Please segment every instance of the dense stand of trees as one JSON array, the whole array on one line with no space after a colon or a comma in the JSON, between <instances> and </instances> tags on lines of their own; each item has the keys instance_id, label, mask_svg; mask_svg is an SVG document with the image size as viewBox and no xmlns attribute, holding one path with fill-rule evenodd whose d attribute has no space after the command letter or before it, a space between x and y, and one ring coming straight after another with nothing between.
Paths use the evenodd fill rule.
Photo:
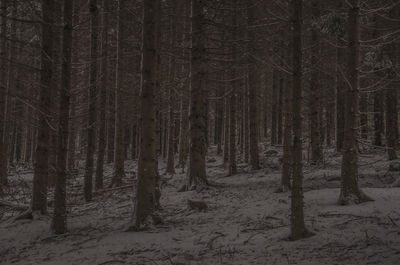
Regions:
<instances>
[{"instance_id":1,"label":"dense stand of trees","mask_svg":"<svg viewBox=\"0 0 400 265\"><path fill-rule=\"evenodd\" d=\"M283 146L281 183L276 192L291 192L291 238L295 240L313 234L305 227L303 206L303 163L318 166L324 164L324 151L333 149L342 156L340 204L359 203L371 200L358 186L358 154L364 146L386 150L388 160L396 160L399 145L398 94L400 79L400 43L399 39L400 1L356 0L346 1L290 0L268 1L244 0L225 1L195 0L188 1L166 0L131 1L125 0L0 0L0 197L4 194L10 174L20 165L34 168L31 207L19 219L48 213L48 197L54 193L53 231L59 235L67 231L67 207L68 181L84 168L82 194L87 202L94 200L94 190L123 186L132 176L126 173L125 160L137 160L134 210L129 229L138 230L150 219L157 223L157 210L161 203L160 174L175 174L175 166L188 171L180 191L201 190L212 184L207 175L207 151L214 144L229 177L240 172L238 162L247 163L250 170L258 170L268 165L265 161L270 148ZM104 166L107 162L113 165L114 171L110 180L105 179ZM167 160L166 172L160 172L158 166L161 159Z\"/></svg>"}]
</instances>

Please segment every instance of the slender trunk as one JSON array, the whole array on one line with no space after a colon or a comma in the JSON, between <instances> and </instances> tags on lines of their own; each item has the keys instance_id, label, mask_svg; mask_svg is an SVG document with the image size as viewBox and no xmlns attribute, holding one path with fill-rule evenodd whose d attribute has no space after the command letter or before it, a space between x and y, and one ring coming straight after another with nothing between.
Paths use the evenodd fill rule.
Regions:
<instances>
[{"instance_id":1,"label":"slender trunk","mask_svg":"<svg viewBox=\"0 0 400 265\"><path fill-rule=\"evenodd\" d=\"M144 2L143 15L143 32L142 55L142 69L141 108L141 112L140 125L141 129L140 138L140 149L138 165L138 179L132 224L130 229L134 230L138 230L148 217L153 214L157 203L156 192L156 178L158 174L156 162L156 149L155 145L156 141L155 101L153 96L160 91L156 91L157 75L156 71L157 59L157 27L159 24L155 23L156 19L158 4L158 0L154 1L148 1Z\"/></svg>"},{"instance_id":2,"label":"slender trunk","mask_svg":"<svg viewBox=\"0 0 400 265\"><path fill-rule=\"evenodd\" d=\"M384 122L383 113L383 92L379 87L374 93L374 101L373 105L374 115L374 145L377 146L382 146L382 136L384 133L384 129L383 120Z\"/></svg>"},{"instance_id":3,"label":"slender trunk","mask_svg":"<svg viewBox=\"0 0 400 265\"><path fill-rule=\"evenodd\" d=\"M344 111L345 103L345 85L343 81L342 72L341 74L342 69L340 69L340 65L342 65L343 57L344 57L342 49L338 48L337 55L337 63L336 61L337 66L336 73L337 77L336 90L336 151L341 152L343 148L344 134L345 115Z\"/></svg>"},{"instance_id":4,"label":"slender trunk","mask_svg":"<svg viewBox=\"0 0 400 265\"><path fill-rule=\"evenodd\" d=\"M307 236L309 233L305 226L304 219L303 184L302 153L302 78L303 74L302 61L302 52L303 48L302 43L302 26L303 0L292 0L292 21L293 29L292 33L293 49L293 74L292 72L293 100L292 108L293 114L293 177L291 199L291 240L297 240Z\"/></svg>"},{"instance_id":5,"label":"slender trunk","mask_svg":"<svg viewBox=\"0 0 400 265\"><path fill-rule=\"evenodd\" d=\"M191 29L192 37L191 41L192 45L191 58L191 83L189 124L190 136L189 165L186 182L183 190L191 190L207 184L206 171L206 160L205 162L207 140L206 129L207 118L205 114L206 105L205 92L206 66L205 57L206 53L205 42L205 8L203 0L191 0L192 16L192 22Z\"/></svg>"},{"instance_id":6,"label":"slender trunk","mask_svg":"<svg viewBox=\"0 0 400 265\"><path fill-rule=\"evenodd\" d=\"M293 116L292 107L292 89L291 81L290 83L287 76L284 83L284 118L283 155L282 160L283 158L281 177L281 186L277 191L285 192L291 189L291 185L290 181L292 174L292 142L293 128L292 123L293 119L292 114Z\"/></svg>"},{"instance_id":7,"label":"slender trunk","mask_svg":"<svg viewBox=\"0 0 400 265\"><path fill-rule=\"evenodd\" d=\"M49 156L49 167L48 182L48 186L54 188L56 179L57 171L57 156L58 128L58 109L60 88L62 56L62 27L58 26L58 25L62 24L62 0L54 0L54 17L53 38L53 68L52 85L54 92L52 96L51 107L51 128L50 133Z\"/></svg>"},{"instance_id":8,"label":"slender trunk","mask_svg":"<svg viewBox=\"0 0 400 265\"><path fill-rule=\"evenodd\" d=\"M1 29L1 33L4 37L3 36L0 40L0 90L0 150L0 190L3 185L8 185L7 160L7 155L4 151L4 145L7 138L4 129L5 128L7 99L7 90L6 69L5 65L6 65L7 44L7 40L5 36L7 36L7 15L8 17L7 9L8 5L8 0L1 0Z\"/></svg>"},{"instance_id":9,"label":"slender trunk","mask_svg":"<svg viewBox=\"0 0 400 265\"><path fill-rule=\"evenodd\" d=\"M365 92L361 93L360 94L360 120L361 134L361 138L366 139L368 139L368 134L369 130L368 125L368 94Z\"/></svg>"},{"instance_id":10,"label":"slender trunk","mask_svg":"<svg viewBox=\"0 0 400 265\"><path fill-rule=\"evenodd\" d=\"M108 71L108 15L109 11L108 4L108 0L103 0L103 18L102 25L103 23L102 40L102 50L101 77L100 105L99 108L100 111L99 116L99 135L98 148L96 169L95 188L97 190L103 188L103 175L104 159L106 147L106 116L107 98L108 78L109 80Z\"/></svg>"},{"instance_id":11,"label":"slender trunk","mask_svg":"<svg viewBox=\"0 0 400 265\"><path fill-rule=\"evenodd\" d=\"M84 180L84 193L86 202L92 200L93 181L94 157L95 149L96 127L96 107L97 85L97 69L98 41L98 11L97 0L89 0L90 24L91 32L90 55L90 64L89 87L89 97L87 127L87 140L86 162Z\"/></svg>"},{"instance_id":12,"label":"slender trunk","mask_svg":"<svg viewBox=\"0 0 400 265\"><path fill-rule=\"evenodd\" d=\"M230 81L231 87L231 91L229 97L229 114L230 112L229 119L230 119L229 126L229 162L228 175L233 175L237 173L236 150L236 107L237 109L236 103L237 83L234 79L236 78L237 73L235 67L230 68L230 79L234 81ZM232 17L232 25L236 28L232 32L232 38L233 40L237 38L237 11L234 9ZM231 49L231 55L233 60L237 59L236 53L237 51L235 42L233 43ZM236 10L236 0L232 2L234 7Z\"/></svg>"},{"instance_id":13,"label":"slender trunk","mask_svg":"<svg viewBox=\"0 0 400 265\"><path fill-rule=\"evenodd\" d=\"M279 80L278 100L277 103L277 144L282 144L283 130L283 109L282 111L283 105L282 107L283 101L283 82L282 73L280 73Z\"/></svg>"},{"instance_id":14,"label":"slender trunk","mask_svg":"<svg viewBox=\"0 0 400 265\"><path fill-rule=\"evenodd\" d=\"M389 160L394 160L398 158L396 151L398 143L397 145L398 138L397 140L398 121L397 104L398 96L397 89L395 82L391 81L390 87L386 89L386 141L388 157Z\"/></svg>"},{"instance_id":15,"label":"slender trunk","mask_svg":"<svg viewBox=\"0 0 400 265\"><path fill-rule=\"evenodd\" d=\"M168 90L169 95L168 110L168 139L167 162L167 167L166 172L170 174L175 174L174 163L174 153L175 155L174 148L175 135L174 100L174 94L172 86L176 84L173 82L175 78L175 63L174 59L170 56L170 63L169 68L170 66L169 80L170 86ZM175 26L173 26L172 33L172 39L175 39ZM174 40L171 41L171 46L174 47Z\"/></svg>"},{"instance_id":16,"label":"slender trunk","mask_svg":"<svg viewBox=\"0 0 400 265\"><path fill-rule=\"evenodd\" d=\"M39 104L39 125L37 135L37 139L35 155L35 161L33 181L33 193L31 205L32 211L39 211L43 214L47 212L47 190L49 149L50 129L49 125L50 121L48 116L51 111L50 109L53 91L51 86L52 82L53 66L53 14L54 0L42 0L42 13L43 25L42 23L41 58L40 87Z\"/></svg>"},{"instance_id":17,"label":"slender trunk","mask_svg":"<svg viewBox=\"0 0 400 265\"><path fill-rule=\"evenodd\" d=\"M244 104L243 116L244 122L243 121L244 133L244 144L245 162L247 163L249 162L250 152L250 124L249 120L251 119L250 116L249 105L250 101L249 96L249 89L250 85L249 82L249 78L246 78L245 95L243 98ZM257 157L255 157L255 160L259 159L258 158L258 146L257 147ZM251 163L255 163L258 162L253 160L252 159ZM257 169L257 167L253 168L252 164L251 165L253 169ZM254 148L252 151L255 152ZM258 145L258 141L257 140L257 145Z\"/></svg>"},{"instance_id":18,"label":"slender trunk","mask_svg":"<svg viewBox=\"0 0 400 265\"><path fill-rule=\"evenodd\" d=\"M69 125L70 94L71 86L71 60L72 38L72 28L73 30L72 20L73 0L64 0L64 22L62 42L63 43L62 50L62 61L61 82L62 86L60 90L59 101L59 116L57 156L57 176L55 185L54 206L54 214L52 223L53 229L55 234L63 234L67 231L66 194L67 162Z\"/></svg>"},{"instance_id":19,"label":"slender trunk","mask_svg":"<svg viewBox=\"0 0 400 265\"><path fill-rule=\"evenodd\" d=\"M313 26L311 36L312 43L315 45L312 51L311 61L312 67L310 86L309 103L310 114L309 118L310 122L310 133L311 155L311 164L321 164L323 160L321 129L320 118L322 114L321 91L320 73L318 67L320 59L321 53L319 29L315 26ZM318 0L314 0L312 3L312 19L315 25L318 20L320 15L320 4Z\"/></svg>"},{"instance_id":20,"label":"slender trunk","mask_svg":"<svg viewBox=\"0 0 400 265\"><path fill-rule=\"evenodd\" d=\"M341 189L339 200L339 204L359 203L370 200L362 191L358 185L358 150L357 146L358 132L357 124L359 107L359 77L360 55L360 46L359 42L360 38L360 18L359 13L360 9L359 4L359 0L352 0L348 2L350 3L348 18L348 34L349 38L348 47L348 76L349 84L346 88L345 95L345 117L344 132L343 153L341 175L342 180Z\"/></svg>"},{"instance_id":21,"label":"slender trunk","mask_svg":"<svg viewBox=\"0 0 400 265\"><path fill-rule=\"evenodd\" d=\"M271 145L276 145L277 143L277 114L278 86L278 71L273 69L272 93L272 97L271 114Z\"/></svg>"},{"instance_id":22,"label":"slender trunk","mask_svg":"<svg viewBox=\"0 0 400 265\"><path fill-rule=\"evenodd\" d=\"M249 100L248 105L249 111L248 109L249 128L246 127L245 130L249 130L249 142L250 164L252 170L256 170L260 169L259 154L258 146L259 130L259 112L257 100L259 93L260 75L260 71L258 70L260 67L255 59L257 56L258 47L256 43L258 40L255 26L258 22L257 13L258 7L255 0L248 0L247 3L248 27L249 27L248 32L250 40L248 48L249 48L249 57L250 66L249 64L248 83L249 87L248 89L248 98ZM243 97L246 99L247 97ZM245 113L247 114L247 110Z\"/></svg>"}]
</instances>

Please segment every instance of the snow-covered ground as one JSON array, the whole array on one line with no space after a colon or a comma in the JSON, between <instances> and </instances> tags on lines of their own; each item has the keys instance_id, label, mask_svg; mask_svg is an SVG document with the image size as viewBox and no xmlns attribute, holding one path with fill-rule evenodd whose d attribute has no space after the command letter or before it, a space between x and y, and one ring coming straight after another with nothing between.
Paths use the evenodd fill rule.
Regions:
<instances>
[{"instance_id":1,"label":"snow-covered ground","mask_svg":"<svg viewBox=\"0 0 400 265\"><path fill-rule=\"evenodd\" d=\"M338 264L342 265L363 264L400 265L400 189L389 187L399 173L388 173L389 163L385 161L384 154L365 154L361 155L360 182L366 193L376 200L359 205L337 206L340 181L340 157L328 152L325 166L317 167L305 166L305 214L307 227L316 234L309 238L294 242L288 241L289 229L290 193L274 193L280 183L279 156L263 158L264 169L249 172L245 164L239 164L239 172L236 176L226 177L219 158L215 156L215 149L211 149L207 165L209 180L219 184L199 192L177 192L185 175L178 168L175 176L164 176L161 202L163 208L160 213L165 224L138 232L124 232L125 228L131 218L133 189L128 185L123 189L104 192L96 194L92 203L84 203L78 183L80 179L71 182L74 186L69 195L69 216L68 220L69 234L54 237L50 231L51 218L46 216L34 220L12 221L12 215L18 212L5 207L0 208L0 264L156 264L162 265L221 264L243 264L321 265ZM26 188L13 188L13 196L7 199L19 204L27 203L22 191L29 190L31 176L27 172L13 178L13 183L21 185L28 181ZM189 210L187 206L188 199L205 201L209 207L204 211ZM135 162L127 162L127 179L133 179ZM160 174L165 171L164 162L160 161ZM106 171L106 176L112 175L110 166Z\"/></svg>"}]
</instances>

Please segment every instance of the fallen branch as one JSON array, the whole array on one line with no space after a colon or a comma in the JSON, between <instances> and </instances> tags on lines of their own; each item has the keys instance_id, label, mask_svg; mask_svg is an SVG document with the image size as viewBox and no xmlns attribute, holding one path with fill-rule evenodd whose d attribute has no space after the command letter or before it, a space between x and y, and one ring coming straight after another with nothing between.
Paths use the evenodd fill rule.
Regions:
<instances>
[{"instance_id":1,"label":"fallen branch","mask_svg":"<svg viewBox=\"0 0 400 265\"><path fill-rule=\"evenodd\" d=\"M104 193L112 191L122 190L128 188L132 188L135 186L132 184L130 184L128 185L116 187L105 189L98 190L93 192L94 195L97 195L101 193Z\"/></svg>"},{"instance_id":2,"label":"fallen branch","mask_svg":"<svg viewBox=\"0 0 400 265\"><path fill-rule=\"evenodd\" d=\"M7 207L19 210L26 210L30 207L28 205L18 204L2 200L0 200L0 206Z\"/></svg>"},{"instance_id":3,"label":"fallen branch","mask_svg":"<svg viewBox=\"0 0 400 265\"><path fill-rule=\"evenodd\" d=\"M213 248L213 242L217 239L221 237L227 236L225 234L218 232L216 232L217 235L210 239L210 240L207 244L208 249L212 250Z\"/></svg>"}]
</instances>

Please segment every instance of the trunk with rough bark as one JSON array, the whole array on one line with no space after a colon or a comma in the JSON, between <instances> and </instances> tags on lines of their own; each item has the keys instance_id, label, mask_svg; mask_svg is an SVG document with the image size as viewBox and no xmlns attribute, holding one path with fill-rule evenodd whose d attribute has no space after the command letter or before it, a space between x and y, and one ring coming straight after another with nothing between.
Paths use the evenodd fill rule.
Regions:
<instances>
[{"instance_id":1,"label":"trunk with rough bark","mask_svg":"<svg viewBox=\"0 0 400 265\"><path fill-rule=\"evenodd\" d=\"M206 128L207 124L205 89L206 81L206 61L205 35L205 4L203 0L191 0L192 16L192 22L191 29L192 37L191 41L192 45L191 56L191 66L190 103L189 126L190 139L189 158L189 166L185 185L182 190L190 190L198 188L207 184L206 171L206 161L205 161L207 142Z\"/></svg>"},{"instance_id":2,"label":"trunk with rough bark","mask_svg":"<svg viewBox=\"0 0 400 265\"><path fill-rule=\"evenodd\" d=\"M147 218L153 215L157 204L156 191L156 179L158 174L157 170L156 155L156 118L156 112L154 96L160 91L156 91L157 85L157 72L156 74L158 53L157 48L157 26L156 19L158 4L158 0L154 0L144 2L143 13L143 32L142 55L141 99L140 134L140 148L138 164L138 179L136 191L136 197L132 222L130 230L139 230L142 225L146 222Z\"/></svg>"},{"instance_id":3,"label":"trunk with rough bark","mask_svg":"<svg viewBox=\"0 0 400 265\"><path fill-rule=\"evenodd\" d=\"M247 3L248 28L248 33L250 41L248 46L249 50L249 57L250 66L249 64L248 85L249 85L248 92L248 96L249 100L248 104L249 112L248 116L249 122L249 128L245 127L245 130L249 130L249 143L250 163L251 169L256 170L260 169L259 154L258 146L259 130L259 111L258 107L257 98L259 94L260 74L260 67L257 63L256 58L258 54L258 47L256 43L258 39L257 37L255 24L257 26L258 20L257 12L259 8L255 0L248 0ZM245 115L247 116L247 111L244 111ZM246 121L248 117L244 117ZM244 97L245 100L248 97Z\"/></svg>"},{"instance_id":4,"label":"trunk with rough bark","mask_svg":"<svg viewBox=\"0 0 400 265\"><path fill-rule=\"evenodd\" d=\"M68 141L69 117L71 82L71 65L72 33L73 26L72 21L73 0L64 0L64 9L62 45L62 59L61 82L61 87L59 96L59 100L58 135L57 158L57 176L55 185L54 202L54 213L52 222L52 226L55 234L62 234L66 233L67 229L66 195L67 165Z\"/></svg>"},{"instance_id":5,"label":"trunk with rough bark","mask_svg":"<svg viewBox=\"0 0 400 265\"><path fill-rule=\"evenodd\" d=\"M302 42L302 26L303 0L291 0L293 30L292 31L293 58L292 79L293 99L292 103L293 123L293 176L291 198L291 240L297 240L303 238L309 235L309 233L305 226L304 218L303 185L302 145L302 79L303 75L302 60L302 53L303 49Z\"/></svg>"},{"instance_id":6,"label":"trunk with rough bark","mask_svg":"<svg viewBox=\"0 0 400 265\"><path fill-rule=\"evenodd\" d=\"M358 182L358 149L357 145L358 133L359 92L359 85L360 47L360 17L359 13L360 11L359 0L352 0L348 2L350 4L348 16L348 35L349 39L348 44L348 76L349 84L346 88L345 93L345 115L344 132L343 153L341 173L342 182L341 185L341 191L339 199L339 203L343 205L354 203L360 203L371 199L365 195L359 187Z\"/></svg>"},{"instance_id":7,"label":"trunk with rough bark","mask_svg":"<svg viewBox=\"0 0 400 265\"><path fill-rule=\"evenodd\" d=\"M397 103L398 99L397 86L395 82L391 81L390 87L386 89L386 142L388 158L390 160L394 160L398 158L396 151L398 146L397 140L398 122Z\"/></svg>"},{"instance_id":8,"label":"trunk with rough bark","mask_svg":"<svg viewBox=\"0 0 400 265\"><path fill-rule=\"evenodd\" d=\"M4 124L6 119L5 112L7 104L7 89L6 70L5 66L6 64L7 44L6 37L0 38L0 190L3 185L8 185L8 174L6 169L7 167L7 156L4 151L4 145L7 138L4 129ZM1 28L1 35L7 36L7 14L8 0L1 0Z\"/></svg>"},{"instance_id":9,"label":"trunk with rough bark","mask_svg":"<svg viewBox=\"0 0 400 265\"><path fill-rule=\"evenodd\" d=\"M285 192L291 189L292 164L292 135L293 131L292 122L293 118L292 117L293 113L292 112L292 88L291 83L288 79L289 76L285 75L284 82L284 121L283 144L283 153L282 162L281 183L281 187L277 190L280 192Z\"/></svg>"},{"instance_id":10,"label":"trunk with rough bark","mask_svg":"<svg viewBox=\"0 0 400 265\"><path fill-rule=\"evenodd\" d=\"M37 211L43 214L47 212L47 187L48 173L49 143L50 135L49 116L53 91L51 86L52 82L53 66L53 16L54 0L42 0L42 13L43 25L42 23L41 58L40 87L39 98L39 124L37 136L37 140L35 154L35 161L33 181L33 191L31 205L31 211Z\"/></svg>"},{"instance_id":11,"label":"trunk with rough bark","mask_svg":"<svg viewBox=\"0 0 400 265\"><path fill-rule=\"evenodd\" d=\"M87 140L86 161L84 179L84 191L85 201L92 201L93 179L94 161L96 130L96 113L97 79L97 69L98 43L98 26L99 24L98 19L99 13L97 4L97 0L90 0L88 6L90 14L90 28L91 30L90 53L89 96L88 101L88 105L87 134Z\"/></svg>"},{"instance_id":12,"label":"trunk with rough bark","mask_svg":"<svg viewBox=\"0 0 400 265\"><path fill-rule=\"evenodd\" d=\"M383 92L379 87L374 93L373 109L374 115L374 139L373 144L376 146L382 146L382 136L384 133L384 128L383 101Z\"/></svg>"},{"instance_id":13,"label":"trunk with rough bark","mask_svg":"<svg viewBox=\"0 0 400 265\"><path fill-rule=\"evenodd\" d=\"M118 25L117 56L117 63L116 70L117 72L115 90L116 88L115 99L116 100L115 107L115 156L114 154L115 162L115 169L111 184L111 186L120 186L125 175L125 169L124 165L125 159L125 146L124 135L125 123L124 119L125 115L125 100L127 89L124 84L126 83L126 77L127 61L123 53L127 51L127 38L129 35L129 29L126 23L127 23L130 14L128 6L129 1L125 0L118 0L118 10L119 14L118 19Z\"/></svg>"},{"instance_id":14,"label":"trunk with rough bark","mask_svg":"<svg viewBox=\"0 0 400 265\"><path fill-rule=\"evenodd\" d=\"M272 84L272 88L271 117L271 145L273 146L277 144L277 114L278 86L278 71L274 69L273 72Z\"/></svg>"},{"instance_id":15,"label":"trunk with rough bark","mask_svg":"<svg viewBox=\"0 0 400 265\"><path fill-rule=\"evenodd\" d=\"M315 43L312 53L311 58L312 70L311 74L310 89L309 97L310 123L310 134L311 156L310 160L311 164L321 164L323 160L323 156L321 136L320 116L322 112L321 94L320 73L318 69L321 54L320 47L320 37L319 30L316 25L316 21L318 21L320 14L320 4L318 0L314 0L312 3L312 18L315 24L312 28L311 37L312 43Z\"/></svg>"},{"instance_id":16,"label":"trunk with rough bark","mask_svg":"<svg viewBox=\"0 0 400 265\"><path fill-rule=\"evenodd\" d=\"M109 79L108 72L108 21L109 7L108 0L103 0L103 17L102 22L103 26L102 35L102 51L101 74L101 88L100 93L99 112L99 131L98 148L96 170L95 185L95 189L98 190L103 188L103 173L104 161L106 146L106 115L107 99L108 77Z\"/></svg>"}]
</instances>

